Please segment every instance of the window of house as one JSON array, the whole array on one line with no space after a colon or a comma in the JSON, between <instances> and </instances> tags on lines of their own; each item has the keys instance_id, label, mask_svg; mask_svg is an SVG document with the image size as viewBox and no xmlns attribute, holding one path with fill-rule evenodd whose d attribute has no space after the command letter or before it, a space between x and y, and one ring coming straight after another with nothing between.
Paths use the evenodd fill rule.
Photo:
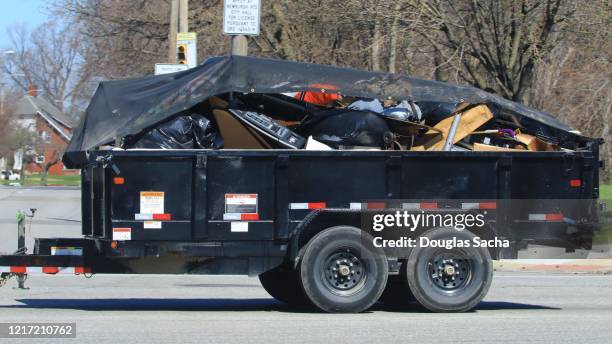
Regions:
<instances>
[{"instance_id":1,"label":"window of house","mask_svg":"<svg viewBox=\"0 0 612 344\"><path fill-rule=\"evenodd\" d=\"M51 138L51 136L49 132L47 131L40 131L39 134L39 139L43 142L50 142Z\"/></svg>"}]
</instances>

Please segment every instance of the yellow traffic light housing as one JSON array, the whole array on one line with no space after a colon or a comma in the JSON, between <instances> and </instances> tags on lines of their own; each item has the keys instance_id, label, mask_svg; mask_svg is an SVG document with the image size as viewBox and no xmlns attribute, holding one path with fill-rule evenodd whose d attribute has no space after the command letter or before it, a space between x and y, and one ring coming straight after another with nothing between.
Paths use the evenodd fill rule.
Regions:
<instances>
[{"instance_id":1,"label":"yellow traffic light housing","mask_svg":"<svg viewBox=\"0 0 612 344\"><path fill-rule=\"evenodd\" d=\"M180 64L188 64L187 59L187 44L178 44L177 47L177 62Z\"/></svg>"}]
</instances>

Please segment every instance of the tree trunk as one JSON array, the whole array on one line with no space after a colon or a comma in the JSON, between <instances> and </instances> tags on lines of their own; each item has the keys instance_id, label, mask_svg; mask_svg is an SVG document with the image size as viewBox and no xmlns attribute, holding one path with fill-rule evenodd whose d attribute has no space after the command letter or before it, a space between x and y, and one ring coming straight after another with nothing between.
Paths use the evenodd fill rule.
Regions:
<instances>
[{"instance_id":1,"label":"tree trunk","mask_svg":"<svg viewBox=\"0 0 612 344\"><path fill-rule=\"evenodd\" d=\"M40 184L44 186L47 186L48 184L48 173L49 167L46 166L42 169L41 174L41 180Z\"/></svg>"},{"instance_id":2,"label":"tree trunk","mask_svg":"<svg viewBox=\"0 0 612 344\"><path fill-rule=\"evenodd\" d=\"M390 36L391 36L390 40L389 55L389 73L396 73L397 55L398 33L401 5L401 1L398 1L394 9L395 16L392 24Z\"/></svg>"},{"instance_id":3,"label":"tree trunk","mask_svg":"<svg viewBox=\"0 0 612 344\"><path fill-rule=\"evenodd\" d=\"M374 30L371 53L372 55L371 59L372 61L372 71L381 71L380 62L380 47L381 35L380 20L376 19L375 21Z\"/></svg>"}]
</instances>

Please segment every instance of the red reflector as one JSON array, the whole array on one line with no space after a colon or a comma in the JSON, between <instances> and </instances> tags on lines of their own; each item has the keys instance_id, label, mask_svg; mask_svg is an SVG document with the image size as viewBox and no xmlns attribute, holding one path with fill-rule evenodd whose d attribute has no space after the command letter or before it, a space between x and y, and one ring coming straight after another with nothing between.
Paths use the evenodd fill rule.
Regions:
<instances>
[{"instance_id":1,"label":"red reflector","mask_svg":"<svg viewBox=\"0 0 612 344\"><path fill-rule=\"evenodd\" d=\"M117 185L123 185L125 183L125 179L122 177L114 177L113 179L113 183Z\"/></svg>"},{"instance_id":2,"label":"red reflector","mask_svg":"<svg viewBox=\"0 0 612 344\"><path fill-rule=\"evenodd\" d=\"M48 274L57 274L59 272L59 268L55 267L43 267L42 270L43 273Z\"/></svg>"},{"instance_id":3,"label":"red reflector","mask_svg":"<svg viewBox=\"0 0 612 344\"><path fill-rule=\"evenodd\" d=\"M479 203L479 208L482 209L496 209L496 202L483 202Z\"/></svg>"},{"instance_id":4,"label":"red reflector","mask_svg":"<svg viewBox=\"0 0 612 344\"><path fill-rule=\"evenodd\" d=\"M579 179L572 179L574 180L570 180L570 186L573 187L580 187L581 185L581 180Z\"/></svg>"},{"instance_id":5,"label":"red reflector","mask_svg":"<svg viewBox=\"0 0 612 344\"><path fill-rule=\"evenodd\" d=\"M308 209L322 209L326 208L326 203L324 202L314 202L312 203L308 203Z\"/></svg>"},{"instance_id":6,"label":"red reflector","mask_svg":"<svg viewBox=\"0 0 612 344\"><path fill-rule=\"evenodd\" d=\"M367 203L367 209L385 209L386 205L385 202L369 202L371 203Z\"/></svg>"},{"instance_id":7,"label":"red reflector","mask_svg":"<svg viewBox=\"0 0 612 344\"><path fill-rule=\"evenodd\" d=\"M10 272L13 273L20 273L25 274L26 272L26 267L24 266L11 266L10 268Z\"/></svg>"},{"instance_id":8,"label":"red reflector","mask_svg":"<svg viewBox=\"0 0 612 344\"><path fill-rule=\"evenodd\" d=\"M423 203L420 203L420 209L438 209L438 204L434 202L427 202Z\"/></svg>"},{"instance_id":9,"label":"red reflector","mask_svg":"<svg viewBox=\"0 0 612 344\"><path fill-rule=\"evenodd\" d=\"M562 221L564 217L562 213L553 213L551 214L546 214L545 217L546 221Z\"/></svg>"},{"instance_id":10,"label":"red reflector","mask_svg":"<svg viewBox=\"0 0 612 344\"><path fill-rule=\"evenodd\" d=\"M152 217L153 220L170 221L171 219L171 214L153 214Z\"/></svg>"},{"instance_id":11,"label":"red reflector","mask_svg":"<svg viewBox=\"0 0 612 344\"><path fill-rule=\"evenodd\" d=\"M241 214L240 216L240 220L247 221L255 221L259 220L259 214L253 213L249 214Z\"/></svg>"},{"instance_id":12,"label":"red reflector","mask_svg":"<svg viewBox=\"0 0 612 344\"><path fill-rule=\"evenodd\" d=\"M85 267L75 267L74 270L75 274L78 274L91 273L91 268Z\"/></svg>"}]
</instances>

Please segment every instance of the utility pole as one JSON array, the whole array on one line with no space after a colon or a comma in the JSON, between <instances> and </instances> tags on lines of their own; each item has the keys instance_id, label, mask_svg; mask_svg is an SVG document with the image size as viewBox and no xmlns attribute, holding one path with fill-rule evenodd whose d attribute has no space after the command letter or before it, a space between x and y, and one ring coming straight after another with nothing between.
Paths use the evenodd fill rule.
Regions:
<instances>
[{"instance_id":1,"label":"utility pole","mask_svg":"<svg viewBox=\"0 0 612 344\"><path fill-rule=\"evenodd\" d=\"M188 16L189 9L188 8L188 0L180 0L179 3L179 32L188 32L189 25L188 24L189 17Z\"/></svg>"},{"instance_id":2,"label":"utility pole","mask_svg":"<svg viewBox=\"0 0 612 344\"><path fill-rule=\"evenodd\" d=\"M236 36L232 36L231 45L231 54L233 55L237 55L246 56L248 53L248 45L247 36L243 35L234 35Z\"/></svg>"},{"instance_id":3,"label":"utility pole","mask_svg":"<svg viewBox=\"0 0 612 344\"><path fill-rule=\"evenodd\" d=\"M178 28L179 6L179 0L171 0L170 17L170 21L168 39L168 63L175 64L177 61L176 43L177 37Z\"/></svg>"}]
</instances>

